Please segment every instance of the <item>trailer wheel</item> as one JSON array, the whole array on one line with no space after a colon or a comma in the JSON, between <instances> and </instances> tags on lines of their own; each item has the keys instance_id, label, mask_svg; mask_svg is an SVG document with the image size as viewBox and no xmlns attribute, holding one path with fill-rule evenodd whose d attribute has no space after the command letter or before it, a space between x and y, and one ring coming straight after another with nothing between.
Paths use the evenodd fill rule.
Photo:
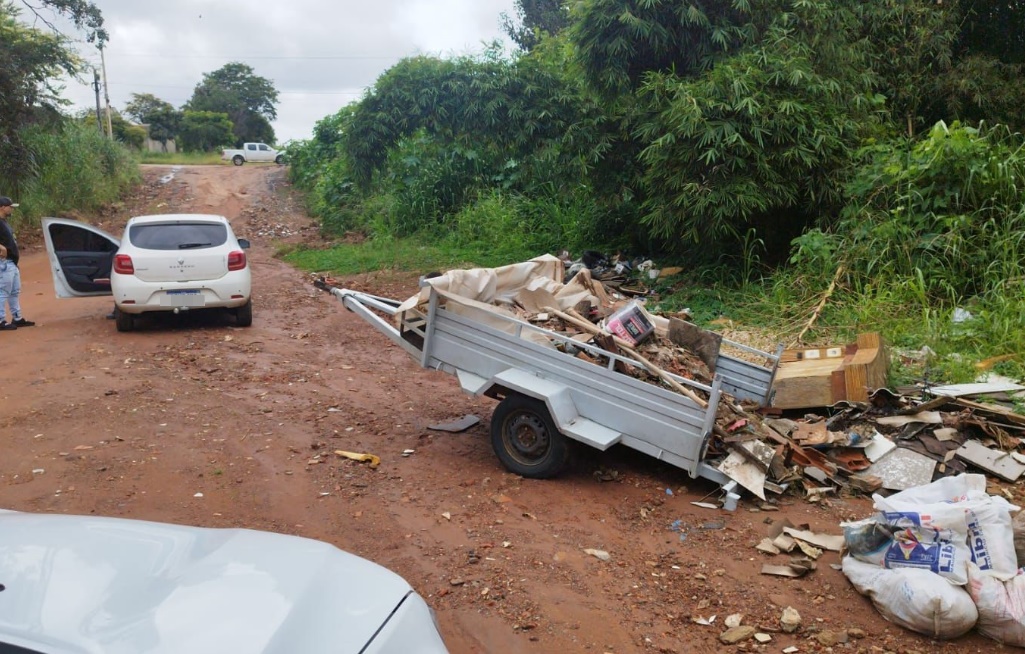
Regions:
<instances>
[{"instance_id":1,"label":"trailer wheel","mask_svg":"<svg viewBox=\"0 0 1025 654\"><path fill-rule=\"evenodd\" d=\"M568 459L569 449L567 438L557 430L544 403L538 400L514 393L501 401L494 411L491 421L491 438L493 449L504 466L513 473L530 478L547 478L557 475L564 467Z\"/></svg>"}]
</instances>

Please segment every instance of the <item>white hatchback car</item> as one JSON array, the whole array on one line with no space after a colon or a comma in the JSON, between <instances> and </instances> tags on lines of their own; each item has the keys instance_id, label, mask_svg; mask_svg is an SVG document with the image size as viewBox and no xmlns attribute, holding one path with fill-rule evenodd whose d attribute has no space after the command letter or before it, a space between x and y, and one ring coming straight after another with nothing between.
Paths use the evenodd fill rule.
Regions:
<instances>
[{"instance_id":1,"label":"white hatchback car","mask_svg":"<svg viewBox=\"0 0 1025 654\"><path fill-rule=\"evenodd\" d=\"M175 312L214 308L230 310L239 326L248 326L252 324L251 275L245 250L250 244L244 239L237 239L228 220L222 216L198 214L170 214L134 217L130 219L120 240L93 226L81 222L57 218L43 218L43 232L57 296L62 298L103 295L114 295L117 331L132 331L137 316L147 312Z\"/></svg>"},{"instance_id":2,"label":"white hatchback car","mask_svg":"<svg viewBox=\"0 0 1025 654\"><path fill-rule=\"evenodd\" d=\"M22 513L0 510L0 652L7 654L387 654L448 654L430 608L402 577L372 562L342 551L326 543L295 536L242 529L214 529L104 517Z\"/></svg>"}]
</instances>

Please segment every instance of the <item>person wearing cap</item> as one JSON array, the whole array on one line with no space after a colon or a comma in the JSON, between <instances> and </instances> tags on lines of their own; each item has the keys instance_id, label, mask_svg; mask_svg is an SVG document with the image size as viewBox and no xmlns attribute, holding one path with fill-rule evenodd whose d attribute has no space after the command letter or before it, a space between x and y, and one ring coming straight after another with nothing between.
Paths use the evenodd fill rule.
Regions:
<instances>
[{"instance_id":1,"label":"person wearing cap","mask_svg":"<svg viewBox=\"0 0 1025 654\"><path fill-rule=\"evenodd\" d=\"M9 224L8 219L18 205L6 196L0 196L0 330L11 330L23 327L33 326L35 323L24 318L21 313L20 300L21 281L18 265L20 255L15 237ZM5 306L10 309L11 321L3 321Z\"/></svg>"}]
</instances>

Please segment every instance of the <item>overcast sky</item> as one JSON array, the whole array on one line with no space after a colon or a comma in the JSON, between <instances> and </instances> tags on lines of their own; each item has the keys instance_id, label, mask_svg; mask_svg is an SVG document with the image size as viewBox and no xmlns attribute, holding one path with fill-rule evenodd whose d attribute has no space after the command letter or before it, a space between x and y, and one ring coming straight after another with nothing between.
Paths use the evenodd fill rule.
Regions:
<instances>
[{"instance_id":1,"label":"overcast sky","mask_svg":"<svg viewBox=\"0 0 1025 654\"><path fill-rule=\"evenodd\" d=\"M205 72L211 72L232 61L246 62L261 76L270 79L279 92L278 116L273 125L279 142L310 137L315 122L360 97L378 76L403 57L417 54L454 55L481 52L484 43L502 37L499 23L501 11L514 15L514 0L167 0L93 0L102 11L110 39L106 49L106 65L111 105L122 110L132 93L151 93L179 108L189 98ZM68 81L64 95L78 107L95 107L95 98L90 84ZM99 67L99 57L94 48L82 45L82 54ZM32 23L32 14L24 9L22 19Z\"/></svg>"}]
</instances>

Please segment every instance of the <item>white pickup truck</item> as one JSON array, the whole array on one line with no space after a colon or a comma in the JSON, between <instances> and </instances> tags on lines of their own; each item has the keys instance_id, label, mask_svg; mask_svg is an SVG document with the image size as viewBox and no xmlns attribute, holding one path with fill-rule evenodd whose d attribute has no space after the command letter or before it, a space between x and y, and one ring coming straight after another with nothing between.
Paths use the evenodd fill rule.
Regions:
<instances>
[{"instance_id":1,"label":"white pickup truck","mask_svg":"<svg viewBox=\"0 0 1025 654\"><path fill-rule=\"evenodd\" d=\"M242 149L226 149L222 151L222 160L230 160L235 166L240 166L247 162L273 162L280 165L284 163L284 153L269 146L263 143L244 143Z\"/></svg>"}]
</instances>

